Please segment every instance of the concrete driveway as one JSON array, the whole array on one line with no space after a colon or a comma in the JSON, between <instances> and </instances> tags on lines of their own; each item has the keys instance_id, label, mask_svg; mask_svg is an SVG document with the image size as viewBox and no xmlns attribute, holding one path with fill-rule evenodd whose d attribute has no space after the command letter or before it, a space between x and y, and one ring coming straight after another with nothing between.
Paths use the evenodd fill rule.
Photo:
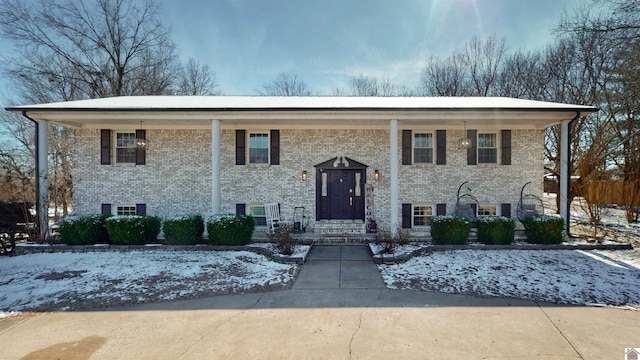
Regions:
<instances>
[{"instance_id":1,"label":"concrete driveway","mask_svg":"<svg viewBox=\"0 0 640 360\"><path fill-rule=\"evenodd\" d=\"M227 296L140 305L94 311L27 314L0 321L0 359L389 359L443 359L454 358L477 359L624 359L624 348L640 347L640 312L603 308L557 306L526 301L385 289L375 267L357 248L334 247L310 256L293 288L285 291Z\"/></svg>"}]
</instances>

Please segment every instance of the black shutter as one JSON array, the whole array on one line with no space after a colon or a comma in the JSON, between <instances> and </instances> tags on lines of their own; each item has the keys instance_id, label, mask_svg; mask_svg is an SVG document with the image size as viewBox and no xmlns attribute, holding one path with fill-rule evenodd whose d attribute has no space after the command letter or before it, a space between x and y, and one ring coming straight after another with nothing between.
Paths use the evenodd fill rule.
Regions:
<instances>
[{"instance_id":1,"label":"black shutter","mask_svg":"<svg viewBox=\"0 0 640 360\"><path fill-rule=\"evenodd\" d=\"M511 217L511 204L509 203L504 203L502 204L501 205L501 216L507 217Z\"/></svg>"},{"instance_id":2,"label":"black shutter","mask_svg":"<svg viewBox=\"0 0 640 360\"><path fill-rule=\"evenodd\" d=\"M136 165L145 165L146 163L146 148L142 147L136 147ZM136 137L136 139L146 139L146 131L141 129L139 129L135 131Z\"/></svg>"},{"instance_id":3,"label":"black shutter","mask_svg":"<svg viewBox=\"0 0 640 360\"><path fill-rule=\"evenodd\" d=\"M280 156L279 158L280 150L280 130L270 130L270 165L280 165Z\"/></svg>"},{"instance_id":4,"label":"black shutter","mask_svg":"<svg viewBox=\"0 0 640 360\"><path fill-rule=\"evenodd\" d=\"M437 204L436 207L436 215L446 215L446 204L442 203L443 204Z\"/></svg>"},{"instance_id":5,"label":"black shutter","mask_svg":"<svg viewBox=\"0 0 640 360\"><path fill-rule=\"evenodd\" d=\"M468 130L467 133L467 138L469 138L471 142L471 146L467 149L467 164L470 165L477 165L477 130Z\"/></svg>"},{"instance_id":6,"label":"black shutter","mask_svg":"<svg viewBox=\"0 0 640 360\"><path fill-rule=\"evenodd\" d=\"M402 165L412 165L412 130L402 130Z\"/></svg>"},{"instance_id":7,"label":"black shutter","mask_svg":"<svg viewBox=\"0 0 640 360\"><path fill-rule=\"evenodd\" d=\"M111 130L107 129L101 129L101 141L100 145L101 161L101 165L111 165Z\"/></svg>"},{"instance_id":8,"label":"black shutter","mask_svg":"<svg viewBox=\"0 0 640 360\"><path fill-rule=\"evenodd\" d=\"M473 217L475 218L477 215L477 204L475 203L471 203L470 205L473 211Z\"/></svg>"},{"instance_id":9,"label":"black shutter","mask_svg":"<svg viewBox=\"0 0 640 360\"><path fill-rule=\"evenodd\" d=\"M111 215L112 213L112 209L111 204L110 204L105 203L101 204L101 214L106 215Z\"/></svg>"},{"instance_id":10,"label":"black shutter","mask_svg":"<svg viewBox=\"0 0 640 360\"><path fill-rule=\"evenodd\" d=\"M146 204L136 204L136 215L146 215Z\"/></svg>"},{"instance_id":11,"label":"black shutter","mask_svg":"<svg viewBox=\"0 0 640 360\"><path fill-rule=\"evenodd\" d=\"M246 215L246 205L244 204L236 204L236 214L239 215Z\"/></svg>"},{"instance_id":12,"label":"black shutter","mask_svg":"<svg viewBox=\"0 0 640 360\"><path fill-rule=\"evenodd\" d=\"M402 206L402 228L411 228L412 226L412 205L407 203L403 203Z\"/></svg>"},{"instance_id":13,"label":"black shutter","mask_svg":"<svg viewBox=\"0 0 640 360\"><path fill-rule=\"evenodd\" d=\"M511 130L502 130L501 133L501 139L502 151L501 155L502 161L502 165L511 165L511 153L512 155L511 146Z\"/></svg>"},{"instance_id":14,"label":"black shutter","mask_svg":"<svg viewBox=\"0 0 640 360\"><path fill-rule=\"evenodd\" d=\"M446 130L436 130L436 165L446 165Z\"/></svg>"},{"instance_id":15,"label":"black shutter","mask_svg":"<svg viewBox=\"0 0 640 360\"><path fill-rule=\"evenodd\" d=\"M236 165L245 165L246 161L245 162L246 152L246 134L245 130L236 130Z\"/></svg>"}]
</instances>

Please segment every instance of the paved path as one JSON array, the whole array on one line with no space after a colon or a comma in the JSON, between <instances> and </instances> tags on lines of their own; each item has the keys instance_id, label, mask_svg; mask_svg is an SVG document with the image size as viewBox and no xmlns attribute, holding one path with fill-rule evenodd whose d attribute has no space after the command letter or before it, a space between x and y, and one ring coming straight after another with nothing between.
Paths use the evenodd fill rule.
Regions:
<instances>
[{"instance_id":1,"label":"paved path","mask_svg":"<svg viewBox=\"0 0 640 360\"><path fill-rule=\"evenodd\" d=\"M377 267L373 262L369 246L313 246L292 289L296 290L327 289L380 289L385 287Z\"/></svg>"},{"instance_id":2,"label":"paved path","mask_svg":"<svg viewBox=\"0 0 640 360\"><path fill-rule=\"evenodd\" d=\"M285 291L205 298L81 312L61 312L25 315L0 321L0 359L307 359L446 359L453 358L476 359L624 359L625 347L640 347L640 312L602 308L557 306L513 299L487 298L416 291L389 290L383 287L379 273L362 247L314 248L293 288Z\"/></svg>"}]
</instances>

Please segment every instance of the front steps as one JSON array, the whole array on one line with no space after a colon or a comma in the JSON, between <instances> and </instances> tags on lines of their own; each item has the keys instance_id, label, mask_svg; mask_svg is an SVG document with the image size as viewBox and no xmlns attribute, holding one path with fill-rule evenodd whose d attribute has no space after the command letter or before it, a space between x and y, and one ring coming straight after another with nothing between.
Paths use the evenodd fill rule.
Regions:
<instances>
[{"instance_id":1,"label":"front steps","mask_svg":"<svg viewBox=\"0 0 640 360\"><path fill-rule=\"evenodd\" d=\"M321 220L315 222L314 233L318 235L341 235L339 236L348 235L366 235L365 222L361 220Z\"/></svg>"}]
</instances>

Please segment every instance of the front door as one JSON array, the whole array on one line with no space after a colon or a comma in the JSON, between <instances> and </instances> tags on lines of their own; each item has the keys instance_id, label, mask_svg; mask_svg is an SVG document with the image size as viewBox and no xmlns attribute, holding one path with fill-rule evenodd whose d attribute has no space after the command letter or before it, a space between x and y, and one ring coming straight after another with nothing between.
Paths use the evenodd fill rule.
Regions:
<instances>
[{"instance_id":1,"label":"front door","mask_svg":"<svg viewBox=\"0 0 640 360\"><path fill-rule=\"evenodd\" d=\"M364 206L365 202L364 184L366 183L366 165L360 163L348 158L334 158L317 165L316 166L316 219L321 220L365 220Z\"/></svg>"},{"instance_id":2,"label":"front door","mask_svg":"<svg viewBox=\"0 0 640 360\"><path fill-rule=\"evenodd\" d=\"M330 219L354 219L354 207L355 174L359 170L329 170L329 187L328 191L330 198Z\"/></svg>"}]
</instances>

